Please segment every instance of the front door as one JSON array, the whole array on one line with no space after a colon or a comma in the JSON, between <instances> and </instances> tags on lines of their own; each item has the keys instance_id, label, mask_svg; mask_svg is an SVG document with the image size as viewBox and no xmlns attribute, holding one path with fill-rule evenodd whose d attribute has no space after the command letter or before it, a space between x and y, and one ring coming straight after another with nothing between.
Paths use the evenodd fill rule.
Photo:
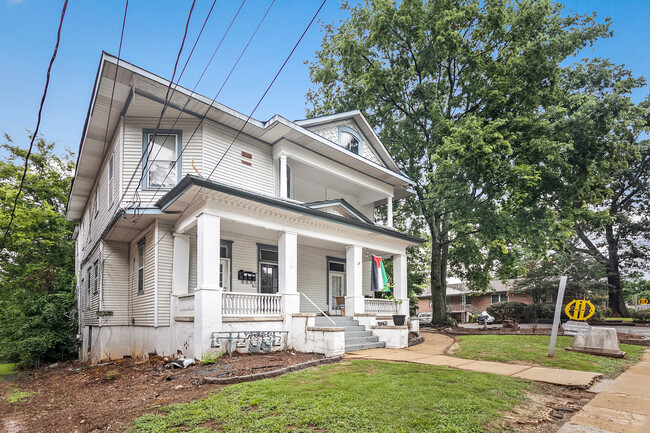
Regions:
<instances>
[{"instance_id":1,"label":"front door","mask_svg":"<svg viewBox=\"0 0 650 433\"><path fill-rule=\"evenodd\" d=\"M220 272L219 276L220 282L220 286L224 292L231 290L230 285L230 259L222 258L220 261Z\"/></svg>"},{"instance_id":2,"label":"front door","mask_svg":"<svg viewBox=\"0 0 650 433\"><path fill-rule=\"evenodd\" d=\"M343 297L346 295L345 278L345 272L336 272L330 271L329 274L330 301L330 314L340 314L341 312L337 306L336 297Z\"/></svg>"}]
</instances>

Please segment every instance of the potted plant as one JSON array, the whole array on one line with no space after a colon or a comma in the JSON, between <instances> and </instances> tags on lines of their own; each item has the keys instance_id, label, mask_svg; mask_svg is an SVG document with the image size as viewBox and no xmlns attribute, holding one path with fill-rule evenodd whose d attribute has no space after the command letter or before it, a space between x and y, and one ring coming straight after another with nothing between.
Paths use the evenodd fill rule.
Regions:
<instances>
[{"instance_id":1,"label":"potted plant","mask_svg":"<svg viewBox=\"0 0 650 433\"><path fill-rule=\"evenodd\" d=\"M406 316L402 314L393 314L393 322L395 326L402 326L405 324L405 320ZM395 305L395 312L398 313L398 306L402 304L403 300L401 299L397 299L393 297L394 298L391 298Z\"/></svg>"}]
</instances>

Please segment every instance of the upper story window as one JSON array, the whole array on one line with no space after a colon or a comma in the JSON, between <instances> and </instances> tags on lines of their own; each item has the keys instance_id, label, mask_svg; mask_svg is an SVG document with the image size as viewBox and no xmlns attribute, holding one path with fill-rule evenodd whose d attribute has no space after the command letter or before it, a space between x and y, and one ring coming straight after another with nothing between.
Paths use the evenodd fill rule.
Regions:
<instances>
[{"instance_id":1,"label":"upper story window","mask_svg":"<svg viewBox=\"0 0 650 433\"><path fill-rule=\"evenodd\" d=\"M157 131L145 130L143 136L144 167L144 178L143 187L146 189L170 189L175 186L180 179L181 172L178 168L181 161L179 154L181 150L181 131Z\"/></svg>"},{"instance_id":2,"label":"upper story window","mask_svg":"<svg viewBox=\"0 0 650 433\"><path fill-rule=\"evenodd\" d=\"M339 129L339 145L356 154L361 154L362 150L363 141L358 133L352 129L348 127L341 126Z\"/></svg>"}]
</instances>

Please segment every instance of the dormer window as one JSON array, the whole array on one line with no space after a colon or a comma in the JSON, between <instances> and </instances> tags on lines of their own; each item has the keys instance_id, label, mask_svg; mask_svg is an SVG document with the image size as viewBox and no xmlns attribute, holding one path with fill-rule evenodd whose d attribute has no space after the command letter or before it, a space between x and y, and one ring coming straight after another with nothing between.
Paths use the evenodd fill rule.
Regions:
<instances>
[{"instance_id":1,"label":"dormer window","mask_svg":"<svg viewBox=\"0 0 650 433\"><path fill-rule=\"evenodd\" d=\"M345 148L353 153L360 155L361 154L362 146L363 141L357 132L352 129L348 127L339 127L339 145Z\"/></svg>"}]
</instances>

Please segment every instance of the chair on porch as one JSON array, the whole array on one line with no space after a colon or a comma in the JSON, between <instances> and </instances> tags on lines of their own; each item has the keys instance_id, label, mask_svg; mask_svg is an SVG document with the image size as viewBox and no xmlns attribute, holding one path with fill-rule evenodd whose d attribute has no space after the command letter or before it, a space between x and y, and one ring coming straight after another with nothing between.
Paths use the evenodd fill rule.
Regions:
<instances>
[{"instance_id":1,"label":"chair on porch","mask_svg":"<svg viewBox=\"0 0 650 433\"><path fill-rule=\"evenodd\" d=\"M334 297L336 305L335 306L335 310L340 310L341 312L341 316L345 316L345 297L341 296Z\"/></svg>"}]
</instances>

